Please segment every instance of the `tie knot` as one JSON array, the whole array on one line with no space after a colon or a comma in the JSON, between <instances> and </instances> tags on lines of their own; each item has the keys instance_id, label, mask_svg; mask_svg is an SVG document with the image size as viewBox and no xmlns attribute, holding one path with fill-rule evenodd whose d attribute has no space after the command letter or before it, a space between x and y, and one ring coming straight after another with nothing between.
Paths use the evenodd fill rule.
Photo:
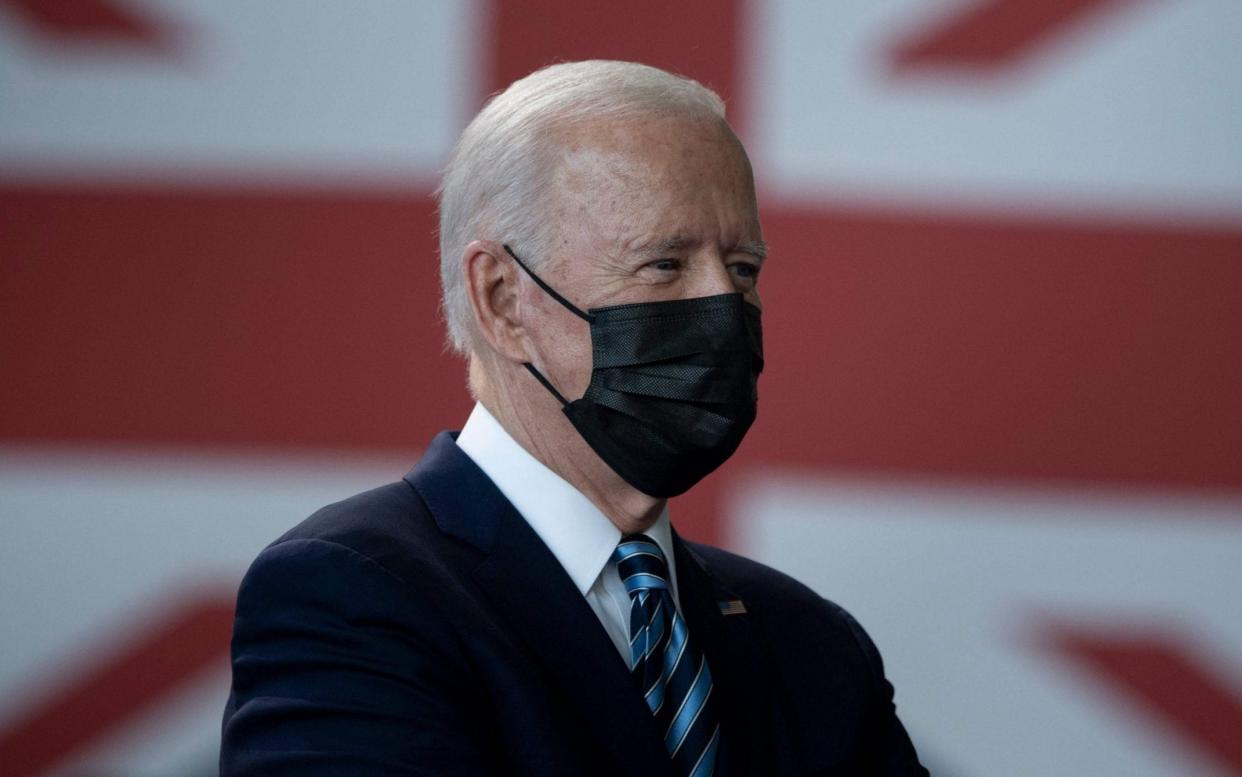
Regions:
<instances>
[{"instance_id":1,"label":"tie knot","mask_svg":"<svg viewBox=\"0 0 1242 777\"><path fill-rule=\"evenodd\" d=\"M614 552L613 557L617 564L618 571L628 593L632 596L641 591L668 590L668 572L666 560L658 544L644 535L630 535L623 538Z\"/></svg>"}]
</instances>

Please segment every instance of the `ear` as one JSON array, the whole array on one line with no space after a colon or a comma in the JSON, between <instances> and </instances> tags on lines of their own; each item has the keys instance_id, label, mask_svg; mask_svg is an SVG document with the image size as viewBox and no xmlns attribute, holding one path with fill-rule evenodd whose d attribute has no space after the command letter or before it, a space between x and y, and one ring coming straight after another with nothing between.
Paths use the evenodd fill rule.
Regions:
<instances>
[{"instance_id":1,"label":"ear","mask_svg":"<svg viewBox=\"0 0 1242 777\"><path fill-rule=\"evenodd\" d=\"M502 245L491 241L471 241L465 249L462 268L468 297L478 333L501 356L515 362L526 362L528 358L522 339L522 326L519 313L518 296L518 280L514 264L505 253Z\"/></svg>"}]
</instances>

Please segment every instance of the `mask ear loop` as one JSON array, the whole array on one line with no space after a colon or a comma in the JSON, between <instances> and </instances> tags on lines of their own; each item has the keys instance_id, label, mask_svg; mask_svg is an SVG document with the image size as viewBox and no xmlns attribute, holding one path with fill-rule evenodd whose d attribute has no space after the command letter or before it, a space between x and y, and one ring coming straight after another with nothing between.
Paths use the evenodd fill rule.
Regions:
<instances>
[{"instance_id":1,"label":"mask ear loop","mask_svg":"<svg viewBox=\"0 0 1242 777\"><path fill-rule=\"evenodd\" d=\"M551 384L549 380L536 369L529 361L522 365L555 397L563 407L568 407L569 401Z\"/></svg>"},{"instance_id":2,"label":"mask ear loop","mask_svg":"<svg viewBox=\"0 0 1242 777\"><path fill-rule=\"evenodd\" d=\"M532 279L543 290L559 303L577 316L591 324L595 317L581 310L566 299L538 276L514 253L508 244L503 244L503 248Z\"/></svg>"},{"instance_id":3,"label":"mask ear loop","mask_svg":"<svg viewBox=\"0 0 1242 777\"><path fill-rule=\"evenodd\" d=\"M589 323L593 323L595 317L582 311L571 303L535 274L512 250L508 244L503 244L503 248L516 263L534 280L537 285L559 303L571 312ZM524 362L523 366L559 401L563 408L567 408L571 403L551 384L552 383L529 362Z\"/></svg>"}]
</instances>

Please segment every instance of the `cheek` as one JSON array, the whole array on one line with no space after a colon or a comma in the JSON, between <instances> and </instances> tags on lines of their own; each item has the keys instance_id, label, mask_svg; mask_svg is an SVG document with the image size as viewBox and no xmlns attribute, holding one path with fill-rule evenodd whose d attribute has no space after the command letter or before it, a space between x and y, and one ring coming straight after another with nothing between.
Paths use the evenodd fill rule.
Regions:
<instances>
[{"instance_id":1,"label":"cheek","mask_svg":"<svg viewBox=\"0 0 1242 777\"><path fill-rule=\"evenodd\" d=\"M549 321L549 330L542 339L540 350L553 383L567 399L573 400L581 397L589 384L592 368L592 349L588 324L573 316L567 321L562 321L559 316Z\"/></svg>"},{"instance_id":2,"label":"cheek","mask_svg":"<svg viewBox=\"0 0 1242 777\"><path fill-rule=\"evenodd\" d=\"M553 357L556 361L557 372L562 376L558 386L567 399L573 400L581 397L585 392L589 384L592 371L592 353L588 336L586 340L574 340L559 347Z\"/></svg>"}]
</instances>

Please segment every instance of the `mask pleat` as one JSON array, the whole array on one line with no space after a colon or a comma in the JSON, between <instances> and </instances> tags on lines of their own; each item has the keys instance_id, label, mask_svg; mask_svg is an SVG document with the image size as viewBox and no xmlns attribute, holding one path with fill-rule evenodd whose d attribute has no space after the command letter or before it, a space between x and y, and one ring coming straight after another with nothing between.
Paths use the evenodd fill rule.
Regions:
<instances>
[{"instance_id":1,"label":"mask pleat","mask_svg":"<svg viewBox=\"0 0 1242 777\"><path fill-rule=\"evenodd\" d=\"M723 338L724 343L716 343L702 336L689 337L686 332L679 329L642 330L636 323L629 323L622 327L602 327L593 334L593 367L603 369L666 361L672 361L698 357L704 354L719 354L723 350L720 346L738 342L735 336L730 337L728 332L714 331L713 335ZM732 348L740 357L750 349ZM693 326L698 329L704 322L697 322Z\"/></svg>"},{"instance_id":2,"label":"mask pleat","mask_svg":"<svg viewBox=\"0 0 1242 777\"><path fill-rule=\"evenodd\" d=\"M680 364L656 365L645 365L624 370L609 370L601 376L603 386L612 391L675 400L693 401L707 403L727 403L733 398L732 381L749 375L749 359L740 362L744 367L737 369Z\"/></svg>"},{"instance_id":3,"label":"mask pleat","mask_svg":"<svg viewBox=\"0 0 1242 777\"><path fill-rule=\"evenodd\" d=\"M592 400L595 404L624 415L662 437L666 437L666 431L669 425L676 424L685 436L682 440L688 447L699 448L709 447L720 438L729 435L736 427L735 420L700 406L683 403L666 403L626 394L608 392Z\"/></svg>"}]
</instances>

